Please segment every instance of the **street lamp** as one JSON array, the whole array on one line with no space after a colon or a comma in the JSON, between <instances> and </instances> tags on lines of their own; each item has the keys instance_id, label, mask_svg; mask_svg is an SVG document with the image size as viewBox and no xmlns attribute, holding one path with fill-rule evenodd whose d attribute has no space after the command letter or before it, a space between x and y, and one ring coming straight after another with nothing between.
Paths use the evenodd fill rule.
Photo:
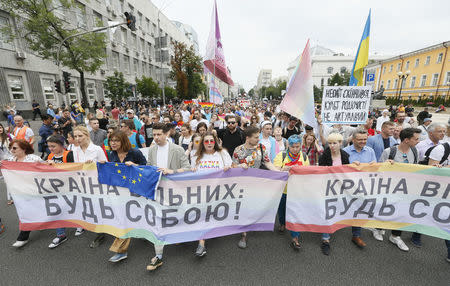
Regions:
<instances>
[{"instance_id":1,"label":"street lamp","mask_svg":"<svg viewBox=\"0 0 450 286\"><path fill-rule=\"evenodd\" d=\"M411 73L410 70L408 70L403 74L400 70L397 74L399 78L400 89L399 92L399 99L401 98L401 94L403 85L403 81L405 81L410 74Z\"/></svg>"}]
</instances>

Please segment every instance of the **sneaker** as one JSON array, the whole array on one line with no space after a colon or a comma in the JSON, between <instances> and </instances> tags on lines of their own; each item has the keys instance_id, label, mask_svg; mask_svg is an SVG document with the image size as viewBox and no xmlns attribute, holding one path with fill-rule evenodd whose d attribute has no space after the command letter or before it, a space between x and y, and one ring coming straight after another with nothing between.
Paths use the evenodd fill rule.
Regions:
<instances>
[{"instance_id":1,"label":"sneaker","mask_svg":"<svg viewBox=\"0 0 450 286\"><path fill-rule=\"evenodd\" d=\"M18 248L22 247L28 243L28 240L24 240L26 241L17 241L11 246Z\"/></svg>"},{"instance_id":2,"label":"sneaker","mask_svg":"<svg viewBox=\"0 0 450 286\"><path fill-rule=\"evenodd\" d=\"M66 241L68 240L67 236L62 236L64 237L56 237L48 247L51 249L55 248Z\"/></svg>"},{"instance_id":3,"label":"sneaker","mask_svg":"<svg viewBox=\"0 0 450 286\"><path fill-rule=\"evenodd\" d=\"M5 226L1 223L0 224L0 237L6 230Z\"/></svg>"},{"instance_id":4,"label":"sneaker","mask_svg":"<svg viewBox=\"0 0 450 286\"><path fill-rule=\"evenodd\" d=\"M450 257L448 257L447 256L446 261L450 263Z\"/></svg>"},{"instance_id":5,"label":"sneaker","mask_svg":"<svg viewBox=\"0 0 450 286\"><path fill-rule=\"evenodd\" d=\"M112 256L109 260L109 262L115 263L125 259L127 258L127 253L116 253L116 254Z\"/></svg>"},{"instance_id":6,"label":"sneaker","mask_svg":"<svg viewBox=\"0 0 450 286\"><path fill-rule=\"evenodd\" d=\"M238 243L238 247L242 249L245 249L247 246L247 241L246 237L243 236L243 238L242 236Z\"/></svg>"},{"instance_id":7,"label":"sneaker","mask_svg":"<svg viewBox=\"0 0 450 286\"><path fill-rule=\"evenodd\" d=\"M147 266L147 270L152 271L156 269L162 265L163 263L162 259L161 259L156 256L151 259L151 263Z\"/></svg>"},{"instance_id":8,"label":"sneaker","mask_svg":"<svg viewBox=\"0 0 450 286\"><path fill-rule=\"evenodd\" d=\"M199 244L198 243L197 251L196 249L195 256L200 257L204 257L202 256L206 255L207 251L206 252L206 247Z\"/></svg>"},{"instance_id":9,"label":"sneaker","mask_svg":"<svg viewBox=\"0 0 450 286\"><path fill-rule=\"evenodd\" d=\"M85 231L83 228L77 228L75 234L75 236L79 236L83 234Z\"/></svg>"},{"instance_id":10,"label":"sneaker","mask_svg":"<svg viewBox=\"0 0 450 286\"><path fill-rule=\"evenodd\" d=\"M377 229L373 229L372 232L374 238L379 241L383 241L383 237L384 231L382 230Z\"/></svg>"},{"instance_id":11,"label":"sneaker","mask_svg":"<svg viewBox=\"0 0 450 286\"><path fill-rule=\"evenodd\" d=\"M101 234L97 234L96 238L91 243L89 246L91 248L95 248L99 246L104 240L105 238L105 234L103 233L99 233Z\"/></svg>"},{"instance_id":12,"label":"sneaker","mask_svg":"<svg viewBox=\"0 0 450 286\"><path fill-rule=\"evenodd\" d=\"M295 241L291 241L290 246L296 251L298 251L302 248L301 247L300 243Z\"/></svg>"},{"instance_id":13,"label":"sneaker","mask_svg":"<svg viewBox=\"0 0 450 286\"><path fill-rule=\"evenodd\" d=\"M403 251L409 251L409 249L405 243L403 241L400 236L396 236L390 235L389 240L391 242L396 245L397 245L398 248Z\"/></svg>"},{"instance_id":14,"label":"sneaker","mask_svg":"<svg viewBox=\"0 0 450 286\"><path fill-rule=\"evenodd\" d=\"M330 252L330 246L329 242L322 241L321 248L323 254L328 256Z\"/></svg>"}]
</instances>

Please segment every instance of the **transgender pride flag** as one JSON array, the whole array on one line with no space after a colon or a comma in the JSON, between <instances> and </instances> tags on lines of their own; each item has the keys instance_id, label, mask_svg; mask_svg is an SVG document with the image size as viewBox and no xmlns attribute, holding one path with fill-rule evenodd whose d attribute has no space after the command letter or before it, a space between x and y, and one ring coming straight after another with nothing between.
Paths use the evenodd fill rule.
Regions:
<instances>
[{"instance_id":1,"label":"transgender pride flag","mask_svg":"<svg viewBox=\"0 0 450 286\"><path fill-rule=\"evenodd\" d=\"M314 103L313 84L311 66L310 47L309 39L303 52L299 63L290 82L286 93L280 105L280 109L285 112L300 119L305 123L311 126L316 126Z\"/></svg>"},{"instance_id":2,"label":"transgender pride flag","mask_svg":"<svg viewBox=\"0 0 450 286\"><path fill-rule=\"evenodd\" d=\"M209 93L210 98L210 102L214 103L215 104L222 104L223 102L223 97L215 85L215 79L213 75L211 78Z\"/></svg>"}]
</instances>

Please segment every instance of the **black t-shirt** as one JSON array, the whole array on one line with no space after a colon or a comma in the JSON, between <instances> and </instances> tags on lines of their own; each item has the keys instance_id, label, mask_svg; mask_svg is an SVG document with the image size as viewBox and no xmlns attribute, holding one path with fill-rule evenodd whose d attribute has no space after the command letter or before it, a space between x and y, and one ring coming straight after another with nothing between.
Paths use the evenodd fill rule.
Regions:
<instances>
[{"instance_id":1,"label":"black t-shirt","mask_svg":"<svg viewBox=\"0 0 450 286\"><path fill-rule=\"evenodd\" d=\"M382 136L384 146L384 150L385 149L392 147L390 145L390 140L389 136L388 138L383 138Z\"/></svg>"},{"instance_id":2,"label":"black t-shirt","mask_svg":"<svg viewBox=\"0 0 450 286\"><path fill-rule=\"evenodd\" d=\"M72 163L74 162L74 158L73 153L74 152L70 151L69 152L67 155L67 163ZM58 157L54 156L53 155L52 161L55 163L64 163L63 160L63 155ZM47 155L47 159L48 161L48 157Z\"/></svg>"},{"instance_id":3,"label":"black t-shirt","mask_svg":"<svg viewBox=\"0 0 450 286\"><path fill-rule=\"evenodd\" d=\"M64 117L61 117L58 121L58 123L63 132L65 138L67 138L67 134L72 131L72 123L70 118L68 119ZM64 125L68 120L70 122L67 126L63 127Z\"/></svg>"},{"instance_id":4,"label":"black t-shirt","mask_svg":"<svg viewBox=\"0 0 450 286\"><path fill-rule=\"evenodd\" d=\"M300 130L295 127L293 128L295 129L290 130L287 127L283 129L282 133L282 137L286 138L287 139L292 135L298 134L296 135L300 134Z\"/></svg>"},{"instance_id":5,"label":"black t-shirt","mask_svg":"<svg viewBox=\"0 0 450 286\"><path fill-rule=\"evenodd\" d=\"M230 132L228 128L224 128L226 129L220 129L218 133L218 137L222 140L222 147L226 149L230 155L231 156L233 156L234 151L236 147L241 145L245 143L245 138L244 138L242 130L238 129L233 133Z\"/></svg>"},{"instance_id":6,"label":"black t-shirt","mask_svg":"<svg viewBox=\"0 0 450 286\"><path fill-rule=\"evenodd\" d=\"M102 119L98 119L99 123L99 128L107 131L107 126L109 122L108 119L104 118L100 118Z\"/></svg>"}]
</instances>

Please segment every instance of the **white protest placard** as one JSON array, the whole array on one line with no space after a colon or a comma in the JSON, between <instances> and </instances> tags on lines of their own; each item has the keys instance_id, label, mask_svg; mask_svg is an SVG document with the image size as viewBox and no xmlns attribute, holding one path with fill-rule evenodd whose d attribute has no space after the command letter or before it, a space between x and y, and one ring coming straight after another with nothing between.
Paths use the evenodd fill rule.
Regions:
<instances>
[{"instance_id":1,"label":"white protest placard","mask_svg":"<svg viewBox=\"0 0 450 286\"><path fill-rule=\"evenodd\" d=\"M321 117L323 124L363 124L366 122L368 115L371 96L371 86L325 86L323 92Z\"/></svg>"}]
</instances>

